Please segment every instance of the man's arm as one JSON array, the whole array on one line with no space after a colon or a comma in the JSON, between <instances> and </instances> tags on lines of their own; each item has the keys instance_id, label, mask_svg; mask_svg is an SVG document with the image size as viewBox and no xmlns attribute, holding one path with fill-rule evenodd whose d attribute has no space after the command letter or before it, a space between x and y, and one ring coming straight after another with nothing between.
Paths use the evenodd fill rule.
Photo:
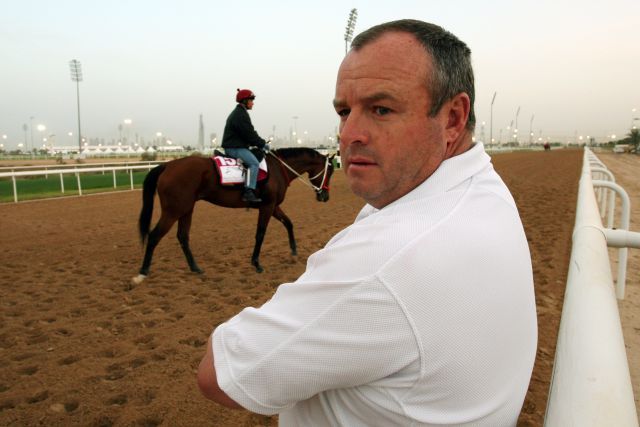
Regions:
<instances>
[{"instance_id":1,"label":"man's arm","mask_svg":"<svg viewBox=\"0 0 640 427\"><path fill-rule=\"evenodd\" d=\"M212 337L210 336L208 340L206 353L200 363L197 376L198 387L203 395L207 398L227 407L234 409L243 409L243 407L230 398L218 385L214 364L214 358L212 348Z\"/></svg>"}]
</instances>

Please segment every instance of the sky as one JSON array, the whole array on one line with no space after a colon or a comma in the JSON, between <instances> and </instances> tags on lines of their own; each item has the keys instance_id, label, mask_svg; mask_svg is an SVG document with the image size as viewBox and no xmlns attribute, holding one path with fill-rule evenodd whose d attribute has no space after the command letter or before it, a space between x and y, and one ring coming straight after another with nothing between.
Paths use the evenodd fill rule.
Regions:
<instances>
[{"instance_id":1,"label":"sky","mask_svg":"<svg viewBox=\"0 0 640 427\"><path fill-rule=\"evenodd\" d=\"M82 136L110 143L121 137L147 144L152 143L158 133L180 145L196 146L201 113L207 141L213 133L221 140L226 118L234 107L236 88L249 88L258 95L251 117L258 134L287 140L293 131L306 141L323 142L336 133L338 121L332 106L337 70L345 53L344 33L350 9L358 9L355 33L391 19L412 18L435 23L455 34L471 48L476 81L476 139L506 142L517 120L520 141L538 138L567 141L589 136L599 141L623 137L633 125L640 124L640 0L533 0L480 2L469 0L322 1L318 2L259 0L236 2L208 0L113 0L108 2L65 0L4 0L0 20L0 138L6 150L31 141L32 128L36 147L44 137L58 145L77 145L78 113L78 88ZM70 78L69 61L74 58L82 63L83 81L76 85Z\"/></svg>"}]
</instances>

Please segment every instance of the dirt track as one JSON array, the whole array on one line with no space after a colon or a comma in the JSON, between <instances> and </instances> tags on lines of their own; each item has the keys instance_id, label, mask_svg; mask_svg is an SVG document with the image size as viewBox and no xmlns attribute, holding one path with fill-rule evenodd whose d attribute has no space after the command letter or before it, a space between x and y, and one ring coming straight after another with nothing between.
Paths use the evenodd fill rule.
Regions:
<instances>
[{"instance_id":1,"label":"dirt track","mask_svg":"<svg viewBox=\"0 0 640 427\"><path fill-rule=\"evenodd\" d=\"M283 207L294 223L299 247L297 260L289 255L285 229L278 223L270 224L260 260L267 271L259 276L249 266L257 212L225 209L199 202L195 211L191 239L193 253L206 274L198 276L189 273L173 232L158 247L149 279L133 289L129 279L136 274L142 255L135 227L140 206L140 191L14 204L0 205L2 262L0 266L0 425L190 425L233 426L275 425L277 419L224 409L201 398L195 386L195 374L209 331L244 307L259 305L268 299L280 283L294 280L304 269L306 257L326 243L330 237L353 220L362 203L348 192L343 175L337 172L332 183L332 199L326 204L317 203L307 187L294 182ZM496 155L493 162L515 197L523 219L533 258L540 333L538 355L529 391L519 425L542 425L570 252L581 151L561 151Z\"/></svg>"}]
</instances>

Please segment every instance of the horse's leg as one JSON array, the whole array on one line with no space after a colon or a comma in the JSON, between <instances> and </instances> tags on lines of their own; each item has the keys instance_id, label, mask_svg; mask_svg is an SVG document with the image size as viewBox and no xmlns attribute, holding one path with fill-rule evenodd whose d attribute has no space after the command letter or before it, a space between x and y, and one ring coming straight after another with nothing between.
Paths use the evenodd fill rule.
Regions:
<instances>
[{"instance_id":1,"label":"horse's leg","mask_svg":"<svg viewBox=\"0 0 640 427\"><path fill-rule=\"evenodd\" d=\"M204 273L198 266L195 261L189 246L189 233L192 219L193 209L178 219L178 226L177 237L178 239L189 266L192 272L199 273Z\"/></svg>"},{"instance_id":2,"label":"horse's leg","mask_svg":"<svg viewBox=\"0 0 640 427\"><path fill-rule=\"evenodd\" d=\"M259 256L261 248L269 221L272 215L273 215L274 207L273 205L264 205L259 208L259 215L258 222L255 239L255 244L254 249L251 260L251 264L256 268L256 272L260 273L264 271L259 262Z\"/></svg>"},{"instance_id":3,"label":"horse's leg","mask_svg":"<svg viewBox=\"0 0 640 427\"><path fill-rule=\"evenodd\" d=\"M160 219L152 231L148 235L144 258L142 266L139 271L139 275L134 280L135 283L140 283L148 275L154 250L159 242L175 223L176 219L163 213Z\"/></svg>"},{"instance_id":4,"label":"horse's leg","mask_svg":"<svg viewBox=\"0 0 640 427\"><path fill-rule=\"evenodd\" d=\"M283 212L280 206L276 206L274 210L273 216L283 224L287 230L292 257L297 255L297 248L293 230L293 225L291 221L287 215Z\"/></svg>"}]
</instances>

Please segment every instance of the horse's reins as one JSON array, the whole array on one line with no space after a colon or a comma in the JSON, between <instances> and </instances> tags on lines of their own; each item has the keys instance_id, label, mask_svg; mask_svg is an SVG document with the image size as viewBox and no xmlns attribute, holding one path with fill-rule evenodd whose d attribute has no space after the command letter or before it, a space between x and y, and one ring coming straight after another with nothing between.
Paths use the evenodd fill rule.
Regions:
<instances>
[{"instance_id":1,"label":"horse's reins","mask_svg":"<svg viewBox=\"0 0 640 427\"><path fill-rule=\"evenodd\" d=\"M320 172L314 176L309 178L309 182L303 179L301 174L296 171L279 157L271 151L267 152L270 154L278 160L278 161L297 176L304 184L309 186L314 189L318 193L324 189L329 189L325 185L329 163L329 158L327 155L325 158L325 163L323 171ZM315 179L323 174L323 178L319 187L317 187L310 181Z\"/></svg>"}]
</instances>

